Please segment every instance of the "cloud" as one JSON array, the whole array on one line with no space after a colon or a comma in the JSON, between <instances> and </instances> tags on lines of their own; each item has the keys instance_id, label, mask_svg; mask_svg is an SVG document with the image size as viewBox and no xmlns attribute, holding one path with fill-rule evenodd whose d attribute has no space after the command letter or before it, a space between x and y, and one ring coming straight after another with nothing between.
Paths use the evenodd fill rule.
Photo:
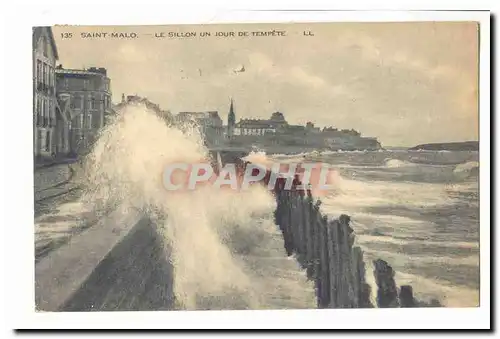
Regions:
<instances>
[{"instance_id":1,"label":"cloud","mask_svg":"<svg viewBox=\"0 0 500 339\"><path fill-rule=\"evenodd\" d=\"M306 86L310 86L314 89L323 88L327 86L328 86L327 82L322 78L318 76L312 75L303 70L301 67L295 66L293 66L290 72L290 76L291 75L293 80L297 81L305 85Z\"/></svg>"},{"instance_id":2,"label":"cloud","mask_svg":"<svg viewBox=\"0 0 500 339\"><path fill-rule=\"evenodd\" d=\"M363 134L379 137L384 145L402 145L477 138L477 28L474 24L440 23L338 23L334 24L282 25L289 33L287 37L273 38L131 40L57 41L62 63L67 67L79 68L92 65L106 67L111 78L115 101L120 99L122 92L144 95L171 111L217 109L224 118L228 108L229 97L234 97L238 117L267 117L275 110L283 111L291 124L313 119L317 124L359 129ZM300 36L304 27L314 30L316 36L305 38ZM79 30L90 31L89 27L67 26L64 31L72 30L77 36ZM135 29L150 32L166 28L143 26ZM245 72L234 73L233 69L245 65ZM221 26L211 26L202 29L221 30ZM188 26L187 30L197 30L197 26Z\"/></svg>"}]
</instances>

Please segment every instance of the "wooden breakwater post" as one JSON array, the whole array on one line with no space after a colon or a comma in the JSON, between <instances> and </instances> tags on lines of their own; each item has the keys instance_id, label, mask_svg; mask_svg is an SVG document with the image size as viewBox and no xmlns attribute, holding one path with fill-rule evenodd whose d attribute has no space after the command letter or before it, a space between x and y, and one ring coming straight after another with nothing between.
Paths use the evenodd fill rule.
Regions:
<instances>
[{"instance_id":1,"label":"wooden breakwater post","mask_svg":"<svg viewBox=\"0 0 500 339\"><path fill-rule=\"evenodd\" d=\"M323 308L345 308L372 307L370 300L370 288L365 279L365 266L361 249L354 246L354 237L352 228L349 226L350 220L349 216L343 215L337 220L330 220L320 212L320 200L315 202L309 191L294 189L295 185L289 190L285 189L285 178L280 178L277 183L275 193L277 205L275 213L275 222L283 233L284 245L288 255L294 254L300 264L307 272L307 277L315 282L318 307Z\"/></svg>"},{"instance_id":2,"label":"wooden breakwater post","mask_svg":"<svg viewBox=\"0 0 500 339\"><path fill-rule=\"evenodd\" d=\"M376 283L378 287L377 296L377 304L380 308L397 307L399 306L398 293L396 285L394 278L395 273L391 266L388 265L384 260L378 259L373 262L375 268L374 272Z\"/></svg>"},{"instance_id":3,"label":"wooden breakwater post","mask_svg":"<svg viewBox=\"0 0 500 339\"><path fill-rule=\"evenodd\" d=\"M398 289L394 277L394 271L388 263L380 259L374 261L374 274L377 286L376 306L370 300L371 288L366 279L366 267L361 248L354 245L355 239L354 232L350 225L350 217L342 214L338 219L330 220L320 212L321 201L313 198L309 190L301 190L295 188L298 183L296 177L291 189L285 189L285 178L279 178L274 191L277 205L275 212L275 221L282 232L284 241L284 246L288 255L295 255L297 260L306 271L309 279L314 281L318 307L323 308L420 307L441 306L438 300L433 300L430 304L414 299L412 286L402 286Z\"/></svg>"},{"instance_id":4,"label":"wooden breakwater post","mask_svg":"<svg viewBox=\"0 0 500 339\"><path fill-rule=\"evenodd\" d=\"M354 232L350 225L350 217L342 214L337 220L331 220L320 212L321 201L313 198L310 190L301 188L302 184L299 179L298 175L286 177L266 169L266 175L262 181L267 187L272 177L276 179L273 191L276 199L275 224L279 226L283 236L285 250L288 256L294 255L302 268L306 270L307 277L315 283L318 308L369 308L374 307L371 301L371 288L366 279L366 268L361 248L354 245ZM378 288L377 295L377 307L403 307L442 306L436 299L432 300L430 304L416 300L413 296L413 290L411 286L402 286L399 290L394 281L394 271L384 260L376 260L374 273ZM286 180L292 180L292 187L287 187ZM250 163L239 160L243 168Z\"/></svg>"}]
</instances>

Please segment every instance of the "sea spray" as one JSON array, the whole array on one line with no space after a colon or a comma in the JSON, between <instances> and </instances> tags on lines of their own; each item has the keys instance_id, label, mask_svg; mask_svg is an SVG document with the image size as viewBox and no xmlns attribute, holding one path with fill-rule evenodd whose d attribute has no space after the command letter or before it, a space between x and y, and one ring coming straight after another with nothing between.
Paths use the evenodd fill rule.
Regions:
<instances>
[{"instance_id":1,"label":"sea spray","mask_svg":"<svg viewBox=\"0 0 500 339\"><path fill-rule=\"evenodd\" d=\"M477 178L479 174L479 162L475 161L470 161L463 163L459 164L454 168L453 172L456 178L463 179L461 180L467 179L471 177L473 178Z\"/></svg>"},{"instance_id":2,"label":"sea spray","mask_svg":"<svg viewBox=\"0 0 500 339\"><path fill-rule=\"evenodd\" d=\"M245 235L241 241L247 241L250 234L259 234L259 230L252 228L252 217L256 214L271 214L274 207L271 195L260 188L255 188L242 193L220 190L210 187L203 187L194 191L168 192L162 184L162 171L167 164L175 162L196 163L207 158L208 151L203 144L203 137L196 128L179 128L173 125L167 125L165 121L142 105L131 104L123 107L102 131L91 152L84 161L84 169L86 186L85 199L95 205L96 209L110 209L122 206L140 210L157 225L157 229L171 250L167 259L173 264L174 276L174 294L183 309L251 309L260 308L258 285L251 281L240 258L234 254L242 248L230 244L236 233Z\"/></svg>"}]
</instances>

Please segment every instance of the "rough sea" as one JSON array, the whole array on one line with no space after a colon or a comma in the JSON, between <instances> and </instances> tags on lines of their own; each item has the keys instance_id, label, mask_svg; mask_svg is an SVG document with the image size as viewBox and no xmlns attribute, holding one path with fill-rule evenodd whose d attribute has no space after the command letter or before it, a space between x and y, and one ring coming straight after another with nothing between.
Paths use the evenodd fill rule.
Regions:
<instances>
[{"instance_id":1,"label":"rough sea","mask_svg":"<svg viewBox=\"0 0 500 339\"><path fill-rule=\"evenodd\" d=\"M123 108L116 117L103 131L83 166L77 173L83 192L80 200L52 207L53 212L35 220L37 233L47 237L56 232L74 233L66 215L100 216L105 211L118 208L142 213L151 222L168 250L162 259L171 262L173 291L181 309L248 309L315 308L314 283L307 280L306 274L293 257L287 257L280 230L274 223L275 199L269 191L258 185L242 192L211 188L182 192L166 191L161 181L165 166L172 163L197 163L209 155L197 130L188 133L173 126L168 126L149 109L141 105L131 105ZM372 287L372 297L376 290L371 265L372 260L380 258L388 262L396 271L397 285L412 284L416 298L422 300L438 299L444 306L477 306L479 293L479 269L478 152L454 152L362 151L356 152L314 152L295 155L258 155L274 162L321 162L333 165L338 171L336 188L321 198L323 212L335 218L344 213L350 215L357 243L364 250L368 281Z\"/></svg>"},{"instance_id":2,"label":"rough sea","mask_svg":"<svg viewBox=\"0 0 500 339\"><path fill-rule=\"evenodd\" d=\"M323 212L335 218L344 213L350 215L356 236L356 243L364 250L366 263L371 265L372 261L379 258L388 262L396 271L396 281L397 285L412 284L416 296L424 300L437 299L445 306L466 307L477 306L479 302L479 168L478 152L434 151L401 151L312 152L295 155L273 155L273 160L290 162L315 161L331 164L340 174L341 178L337 188L322 199ZM368 265L367 278L374 288L373 269Z\"/></svg>"}]
</instances>

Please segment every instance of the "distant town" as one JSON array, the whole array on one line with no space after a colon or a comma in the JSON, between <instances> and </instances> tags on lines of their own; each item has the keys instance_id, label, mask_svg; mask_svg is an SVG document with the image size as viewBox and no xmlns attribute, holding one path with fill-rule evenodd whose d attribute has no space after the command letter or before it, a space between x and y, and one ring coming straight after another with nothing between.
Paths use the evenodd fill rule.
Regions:
<instances>
[{"instance_id":1,"label":"distant town","mask_svg":"<svg viewBox=\"0 0 500 339\"><path fill-rule=\"evenodd\" d=\"M208 148L232 147L249 149L254 148L269 151L280 151L297 152L309 150L373 150L382 148L377 138L362 136L357 130L329 127L319 128L312 122L308 122L304 125L294 125L289 123L284 112L269 112L269 119L255 119L241 118L237 121L237 103L231 98L228 103L228 118L226 124L221 118L218 111L188 112L180 112L174 115L146 98L136 95L122 95L121 102L112 105L111 81L104 67L92 67L84 69L65 69L59 62L57 47L50 27L35 27L33 31L33 101L34 152L35 160L42 162L48 159L74 157L88 152L100 129L105 126L108 119L126 104L141 103L163 118L167 122L181 125L192 124L198 126Z\"/></svg>"}]
</instances>

